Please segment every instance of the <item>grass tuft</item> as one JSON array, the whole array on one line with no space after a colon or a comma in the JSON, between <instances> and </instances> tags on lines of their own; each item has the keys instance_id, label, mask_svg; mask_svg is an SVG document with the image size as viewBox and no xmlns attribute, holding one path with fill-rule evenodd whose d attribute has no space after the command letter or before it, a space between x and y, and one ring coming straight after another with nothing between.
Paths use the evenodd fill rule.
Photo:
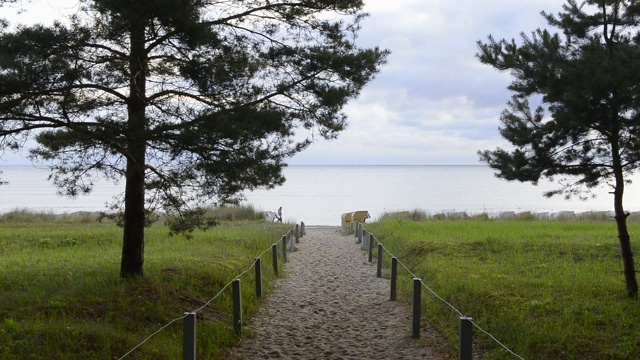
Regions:
<instances>
[{"instance_id":1,"label":"grass tuft","mask_svg":"<svg viewBox=\"0 0 640 360\"><path fill-rule=\"evenodd\" d=\"M255 209L252 205L245 205L241 206L228 206L218 207L212 208L208 210L211 216L216 219L220 221L253 221L260 220L264 219L264 213Z\"/></svg>"}]
</instances>

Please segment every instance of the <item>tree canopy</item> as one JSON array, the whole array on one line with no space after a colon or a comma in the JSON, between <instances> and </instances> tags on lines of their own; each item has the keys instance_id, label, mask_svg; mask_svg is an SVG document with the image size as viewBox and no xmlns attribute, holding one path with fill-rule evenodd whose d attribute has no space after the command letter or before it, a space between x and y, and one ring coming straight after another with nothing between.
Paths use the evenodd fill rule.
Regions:
<instances>
[{"instance_id":1,"label":"tree canopy","mask_svg":"<svg viewBox=\"0 0 640 360\"><path fill-rule=\"evenodd\" d=\"M38 145L30 149L31 158L51 164L51 180L68 196L90 192L95 178L125 179L125 192L121 204L124 210L124 238L121 276L126 277L142 275L145 212L156 209L179 215L187 208L206 202L219 204L237 202L242 190L281 185L285 159L307 148L316 136L333 139L345 128L347 118L342 109L372 79L386 59L387 50L358 48L355 40L363 18L362 1L323 0L253 0L231 1L203 0L81 0L81 12L51 26L18 26L14 31L5 25L0 34L0 149L20 149L31 139Z\"/></svg>"},{"instance_id":2,"label":"tree canopy","mask_svg":"<svg viewBox=\"0 0 640 360\"><path fill-rule=\"evenodd\" d=\"M602 184L610 185L614 195L613 206L617 223L629 296L637 296L638 289L629 236L626 225L627 214L623 206L624 187L629 177L637 168L640 160L639 122L640 98L640 61L639 3L635 1L609 0L589 0L580 2L569 0L557 15L542 12L549 25L561 29L561 35L541 28L529 34L521 34L521 42L504 40L497 41L490 36L486 43L478 42L480 61L502 71L509 71L513 79L508 87L514 94L501 116L500 135L513 145L513 150L500 149L479 151L480 159L497 170L497 176L505 179L536 183L542 178L557 179L562 186L546 195L584 196L591 189Z\"/></svg>"}]
</instances>

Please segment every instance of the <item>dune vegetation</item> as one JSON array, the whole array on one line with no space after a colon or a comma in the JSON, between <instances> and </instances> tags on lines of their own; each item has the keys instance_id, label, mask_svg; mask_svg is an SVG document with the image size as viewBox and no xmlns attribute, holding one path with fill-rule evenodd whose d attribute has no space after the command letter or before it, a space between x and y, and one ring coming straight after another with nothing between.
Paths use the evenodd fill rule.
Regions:
<instances>
[{"instance_id":1,"label":"dune vegetation","mask_svg":"<svg viewBox=\"0 0 640 360\"><path fill-rule=\"evenodd\" d=\"M389 216L387 220L366 224L365 228L409 269L437 294L524 359L640 359L640 343L637 339L637 328L640 321L640 302L627 297L614 221L449 220L435 220L415 221ZM452 349L458 346L459 313L424 289L422 299L423 322L430 324L449 339ZM474 348L484 359L516 359L488 336L474 328ZM399 268L399 289L403 300L409 301L412 289L411 277L405 269ZM640 223L634 222L629 225L633 243L640 235ZM389 275L390 256L384 252L384 274Z\"/></svg>"},{"instance_id":2,"label":"dune vegetation","mask_svg":"<svg viewBox=\"0 0 640 360\"><path fill-rule=\"evenodd\" d=\"M197 230L188 237L178 235L170 236L167 227L161 221L148 228L145 247L145 276L139 279L125 280L119 277L122 230L111 221L104 219L100 222L91 214L53 215L19 210L0 216L0 359L119 359L149 336L173 320L202 307L236 277L251 267L256 256L269 249L292 225L253 220L259 213L245 209L224 209L218 225L206 231ZM219 358L238 340L232 325L231 293L230 288L197 313L197 342L198 358L206 359ZM176 359L182 357L182 321L175 321L130 354L125 359ZM256 309L258 302L255 295L254 274L250 271L241 278L243 310L246 316ZM271 290L269 283L276 277L271 265L271 251L263 255L263 287L266 295ZM247 213L251 220L241 220L238 213Z\"/></svg>"},{"instance_id":3,"label":"dune vegetation","mask_svg":"<svg viewBox=\"0 0 640 360\"><path fill-rule=\"evenodd\" d=\"M198 230L188 236L172 235L161 220L147 229L145 277L127 281L118 276L122 230L107 218L99 222L94 214L36 214L20 209L0 217L0 359L76 359L99 358L119 359L149 336L185 313L202 307L236 277L250 268L254 260L291 228L292 224L266 223L257 210L223 209L218 225L206 231ZM621 359L640 358L636 327L640 317L639 301L626 296L618 245L613 221L560 221L477 219L455 220L421 216L419 221L388 216L383 220L365 225L385 247L437 294L524 359ZM238 340L232 325L231 292L226 290L198 313L198 358L208 359L223 358ZM175 321L129 354L126 359L176 359L182 355L182 323ZM459 314L428 291L422 291L423 321L447 337L453 354L457 346ZM515 359L490 337L475 330L474 346L479 359ZM253 272L242 276L243 311L246 319L260 306L253 288ZM399 301L411 301L411 275L401 267L399 274ZM271 252L262 254L265 296L273 290L268 283L276 278L271 265ZM632 222L630 228L632 240L640 236L640 223ZM385 251L383 275L389 276L389 255Z\"/></svg>"}]
</instances>

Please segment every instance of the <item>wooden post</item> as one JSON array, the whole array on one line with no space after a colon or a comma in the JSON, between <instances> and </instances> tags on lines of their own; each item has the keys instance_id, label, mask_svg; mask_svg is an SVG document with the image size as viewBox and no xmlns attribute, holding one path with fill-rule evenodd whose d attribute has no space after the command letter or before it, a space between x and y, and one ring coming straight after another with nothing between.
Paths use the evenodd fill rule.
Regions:
<instances>
[{"instance_id":1,"label":"wooden post","mask_svg":"<svg viewBox=\"0 0 640 360\"><path fill-rule=\"evenodd\" d=\"M472 347L473 327L472 318L464 317L460 317L459 342L459 360L472 360Z\"/></svg>"},{"instance_id":2,"label":"wooden post","mask_svg":"<svg viewBox=\"0 0 640 360\"><path fill-rule=\"evenodd\" d=\"M235 279L232 283L233 310L233 322L234 328L236 335L240 336L242 332L242 318L241 295L241 284L239 279Z\"/></svg>"},{"instance_id":3,"label":"wooden post","mask_svg":"<svg viewBox=\"0 0 640 360\"><path fill-rule=\"evenodd\" d=\"M299 237L300 239L299 230L299 226L300 225L296 224L295 229L295 242L298 243L299 243Z\"/></svg>"},{"instance_id":4,"label":"wooden post","mask_svg":"<svg viewBox=\"0 0 640 360\"><path fill-rule=\"evenodd\" d=\"M421 280L418 278L413 278L413 316L412 337L416 339L420 339L420 328L421 306Z\"/></svg>"},{"instance_id":5,"label":"wooden post","mask_svg":"<svg viewBox=\"0 0 640 360\"><path fill-rule=\"evenodd\" d=\"M372 234L371 233L369 238L368 257L368 261L370 264L373 260L373 251L374 235Z\"/></svg>"},{"instance_id":6,"label":"wooden post","mask_svg":"<svg viewBox=\"0 0 640 360\"><path fill-rule=\"evenodd\" d=\"M277 245L275 244L272 245L272 250L273 266L276 277L278 276L278 260Z\"/></svg>"},{"instance_id":7,"label":"wooden post","mask_svg":"<svg viewBox=\"0 0 640 360\"><path fill-rule=\"evenodd\" d=\"M183 323L183 360L196 360L196 313L185 313L185 317Z\"/></svg>"},{"instance_id":8,"label":"wooden post","mask_svg":"<svg viewBox=\"0 0 640 360\"><path fill-rule=\"evenodd\" d=\"M306 235L305 224L304 222L301 222L301 237L304 237Z\"/></svg>"},{"instance_id":9,"label":"wooden post","mask_svg":"<svg viewBox=\"0 0 640 360\"><path fill-rule=\"evenodd\" d=\"M255 259L255 285L256 295L258 299L262 299L262 274L261 261L261 257L260 259L259 257Z\"/></svg>"},{"instance_id":10,"label":"wooden post","mask_svg":"<svg viewBox=\"0 0 640 360\"><path fill-rule=\"evenodd\" d=\"M397 296L397 267L398 261L396 257L392 257L391 270L391 280L390 299L391 301L395 301Z\"/></svg>"},{"instance_id":11,"label":"wooden post","mask_svg":"<svg viewBox=\"0 0 640 360\"><path fill-rule=\"evenodd\" d=\"M382 244L378 244L377 251L377 277L382 277L383 254L383 248Z\"/></svg>"},{"instance_id":12,"label":"wooden post","mask_svg":"<svg viewBox=\"0 0 640 360\"><path fill-rule=\"evenodd\" d=\"M288 236L284 235L282 237L282 249L283 261L287 262L287 254L286 256L287 250L287 237Z\"/></svg>"},{"instance_id":13,"label":"wooden post","mask_svg":"<svg viewBox=\"0 0 640 360\"><path fill-rule=\"evenodd\" d=\"M295 238L293 235L293 231L290 232L289 241L289 252L294 252L295 248L296 239Z\"/></svg>"}]
</instances>

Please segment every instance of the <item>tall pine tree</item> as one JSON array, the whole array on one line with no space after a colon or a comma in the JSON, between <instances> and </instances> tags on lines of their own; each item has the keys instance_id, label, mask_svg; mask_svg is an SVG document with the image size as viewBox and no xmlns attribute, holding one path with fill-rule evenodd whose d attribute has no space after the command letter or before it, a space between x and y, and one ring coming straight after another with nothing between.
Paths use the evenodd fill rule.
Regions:
<instances>
[{"instance_id":1,"label":"tall pine tree","mask_svg":"<svg viewBox=\"0 0 640 360\"><path fill-rule=\"evenodd\" d=\"M347 123L342 108L372 79L386 59L386 50L357 48L355 41L363 14L363 1L321 0L251 0L229 1L189 0L81 0L82 12L51 26L21 26L13 30L5 26L0 35L0 146L18 149L34 138L38 145L30 150L33 157L51 163L51 180L71 197L91 190L94 178L125 179L124 208L124 228L121 277L135 277L143 274L145 213L152 209L162 209L171 214L181 214L188 208L206 202L227 203L236 201L242 190L282 184L284 160L307 147L315 135L334 139Z\"/></svg>"},{"instance_id":2,"label":"tall pine tree","mask_svg":"<svg viewBox=\"0 0 640 360\"><path fill-rule=\"evenodd\" d=\"M537 183L541 178L560 179L560 188L547 194L584 197L588 190L602 184L609 184L613 190L613 206L623 262L627 293L631 297L637 297L638 290L631 244L626 222L628 215L623 206L624 190L630 174L637 169L640 159L640 87L640 52L638 20L639 1L605 0L590 0L579 2L569 0L558 15L542 13L549 25L561 29L563 34L553 34L546 30L537 30L530 35L521 34L521 44L505 40L497 41L490 37L486 43L478 42L480 61L497 69L509 71L514 79L508 88L515 93L501 117L500 134L514 146L514 150L479 151L480 159L498 171L497 176L509 180ZM531 102L540 104L531 110Z\"/></svg>"}]
</instances>

